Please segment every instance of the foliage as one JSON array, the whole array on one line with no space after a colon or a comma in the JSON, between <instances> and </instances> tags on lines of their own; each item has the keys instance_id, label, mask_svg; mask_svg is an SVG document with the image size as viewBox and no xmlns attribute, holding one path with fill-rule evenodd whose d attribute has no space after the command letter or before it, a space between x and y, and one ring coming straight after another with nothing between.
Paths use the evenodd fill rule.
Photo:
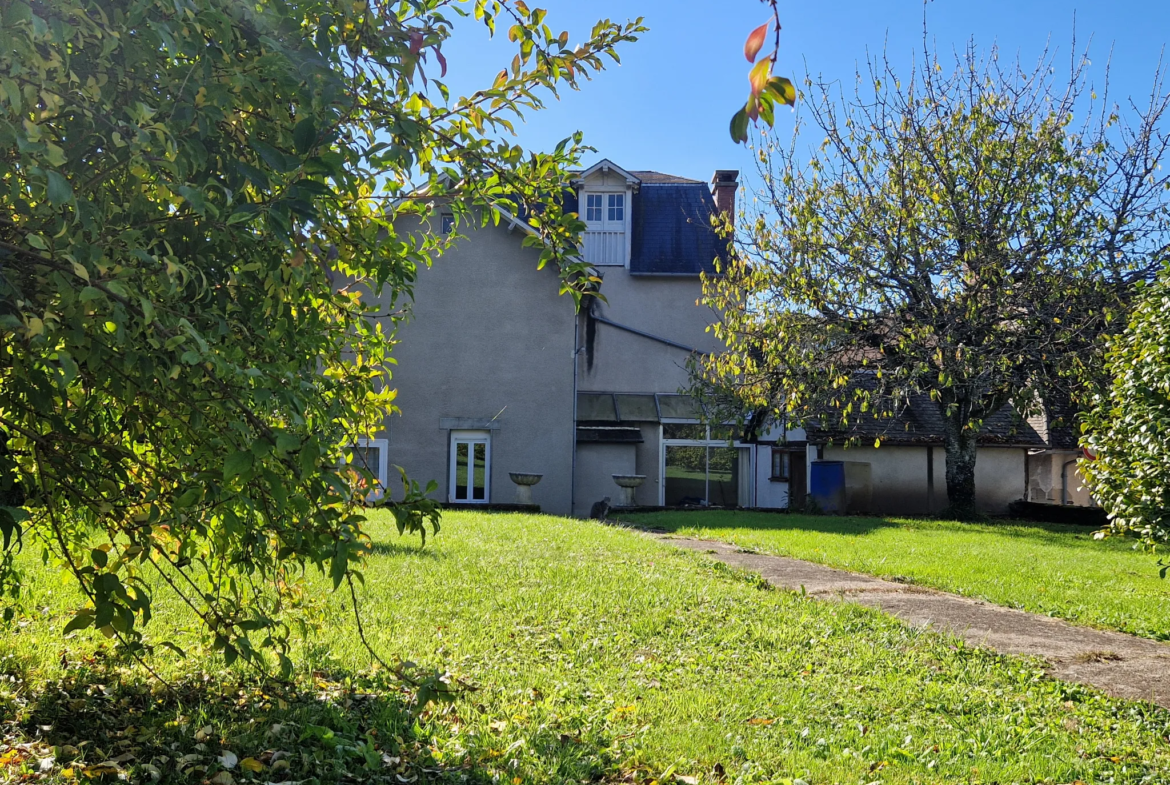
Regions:
<instances>
[{"instance_id":1,"label":"foliage","mask_svg":"<svg viewBox=\"0 0 1170 785\"><path fill-rule=\"evenodd\" d=\"M541 264L559 264L565 290L577 298L594 285L574 251L580 222L546 197L560 191L582 148L576 136L547 154L530 154L506 139L514 121L561 87L575 88L642 30L640 23L599 23L579 46L547 27L545 11L514 1L479 0L468 7L446 0L287 0L249 4L218 0L4 0L0 7L0 483L6 488L2 588L11 600L22 599L13 551L32 548L76 578L86 598L64 630L97 629L137 651L158 592L174 593L200 618L229 664L238 657L261 669L271 648L287 674L289 629L279 617L307 567L326 571L334 588L357 579L370 546L362 506L372 474L354 463L350 444L380 428L395 401L387 368L401 301L409 296L417 269L442 251L449 238L397 229L402 216L426 219L438 197L451 201L458 219L499 220L499 210L527 209L540 232ZM505 23L516 57L486 88L462 99L448 95L442 46L452 32L448 13L472 14L491 31ZM393 504L401 528L421 532L439 517L417 483ZM391 312L378 314L369 303L381 294Z\"/></svg>"},{"instance_id":2,"label":"foliage","mask_svg":"<svg viewBox=\"0 0 1170 785\"><path fill-rule=\"evenodd\" d=\"M1170 306L1170 268L1164 269L1157 281L1142 292L1123 332L1111 342L1104 365L1112 380L1084 422L1091 457L1080 461L1080 468L1093 490L1094 497L1109 512L1113 531L1136 533L1148 546L1163 546L1170 538L1170 324L1166 321Z\"/></svg>"},{"instance_id":3,"label":"foliage","mask_svg":"<svg viewBox=\"0 0 1170 785\"><path fill-rule=\"evenodd\" d=\"M968 647L953 638L912 628L873 610L764 588L761 580L627 530L544 516L448 512L443 521L450 532L426 548L398 545L389 514L376 512L370 530L376 545L363 595L376 645L418 662L442 661L476 689L426 711L412 710L396 682L363 672L368 661L341 597L327 593L327 579L314 577L309 588L325 608L322 632L296 660L306 666L292 689L232 675L197 680L197 659L155 658L182 700L155 686L148 702L130 675L76 666L101 637L88 630L62 643L50 618L32 614L0 638L0 664L15 679L0 681L0 694L33 696L46 710L16 706L8 732L79 748L87 766L132 752L121 765L130 781L146 781L145 763L161 769L163 782L198 783L218 775L223 751L264 762L266 751L290 753L288 781L350 782L393 772L420 782L547 783L614 782L669 785L778 783L799 778L811 783L950 783L977 780L984 783L1159 782L1170 763L1170 713L1149 704L1108 699L1093 690L1048 679L1038 663ZM347 742L372 746L401 762L373 772ZM271 766L253 776L238 763L231 773L237 781L281 781ZM180 615L147 632L191 637ZM50 617L66 613L69 598L54 594L48 599ZM176 771L185 756L206 770L181 778ZM309 724L330 729L342 744L333 750ZM71 699L83 700L75 723L65 716ZM52 569L37 575L52 584Z\"/></svg>"},{"instance_id":4,"label":"foliage","mask_svg":"<svg viewBox=\"0 0 1170 785\"><path fill-rule=\"evenodd\" d=\"M709 510L681 515L662 512L622 517L636 525L703 539L718 540L766 553L802 559L910 584L925 586L1094 627L1112 629L1157 640L1170 641L1170 609L1166 602L1167 584L1158 577L1154 558L1121 539L1103 543L1095 539L1092 527L1007 521L988 524L916 518L787 515Z\"/></svg>"},{"instance_id":5,"label":"foliage","mask_svg":"<svg viewBox=\"0 0 1170 785\"><path fill-rule=\"evenodd\" d=\"M796 89L790 79L773 75L779 52L780 26L778 0L760 0L771 7L771 19L753 30L745 41L744 54L748 62L753 64L749 77L751 92L745 106L736 112L731 120L730 131L733 142L744 143L748 141L749 120L754 124L762 119L768 127L773 127L776 104L794 106L796 101ZM774 31L774 48L770 55L756 62L770 29Z\"/></svg>"},{"instance_id":6,"label":"foliage","mask_svg":"<svg viewBox=\"0 0 1170 785\"><path fill-rule=\"evenodd\" d=\"M927 395L943 419L947 489L953 515L974 515L976 438L983 421L1010 403L1023 415L1035 411L1041 401L1077 393L1072 379L1100 372L1101 336L1116 328L1135 284L1148 278L1167 256L1167 139L1160 125L1170 101L1157 81L1148 108L1124 113L1089 88L1083 59L1061 80L1045 57L1032 72L1002 63L996 51L981 59L972 46L947 72L935 54L903 80L886 59L872 63L849 100L821 82L805 82L816 98L804 103L813 121L786 145L764 134L756 146L762 183L754 212L743 215L737 229L738 257L706 281L705 300L724 315L716 331L729 350L705 361L700 376L721 395L730 390L749 406L798 423L820 417L822 427L848 434L861 417L887 417L917 395ZM807 153L797 143L823 134L824 143Z\"/></svg>"}]
</instances>

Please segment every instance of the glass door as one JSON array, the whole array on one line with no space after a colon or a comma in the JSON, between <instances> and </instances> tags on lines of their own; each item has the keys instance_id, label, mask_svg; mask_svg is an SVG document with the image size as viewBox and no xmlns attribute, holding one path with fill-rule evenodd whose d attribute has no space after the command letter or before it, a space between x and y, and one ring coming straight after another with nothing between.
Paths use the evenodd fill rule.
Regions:
<instances>
[{"instance_id":1,"label":"glass door","mask_svg":"<svg viewBox=\"0 0 1170 785\"><path fill-rule=\"evenodd\" d=\"M751 463L748 451L734 442L730 429L720 426L710 428L700 423L663 423L663 430L661 503L666 506L696 505L726 507L745 507L751 505Z\"/></svg>"},{"instance_id":2,"label":"glass door","mask_svg":"<svg viewBox=\"0 0 1170 785\"><path fill-rule=\"evenodd\" d=\"M490 431L451 431L451 459L449 485L449 501L455 503L470 503L489 504L490 471Z\"/></svg>"}]
</instances>

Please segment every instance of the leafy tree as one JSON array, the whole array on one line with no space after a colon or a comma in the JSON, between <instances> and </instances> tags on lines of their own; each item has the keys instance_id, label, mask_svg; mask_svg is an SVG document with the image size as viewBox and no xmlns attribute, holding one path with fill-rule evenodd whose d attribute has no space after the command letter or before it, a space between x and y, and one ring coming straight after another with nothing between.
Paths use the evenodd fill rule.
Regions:
<instances>
[{"instance_id":1,"label":"leafy tree","mask_svg":"<svg viewBox=\"0 0 1170 785\"><path fill-rule=\"evenodd\" d=\"M1084 421L1091 456L1080 462L1080 469L1091 485L1094 496L1109 513L1114 531L1135 533L1150 546L1164 545L1170 538L1170 321L1165 317L1170 310L1170 268L1165 269L1156 283L1143 291L1123 333L1110 342L1105 367L1112 380L1111 387L1100 396Z\"/></svg>"},{"instance_id":2,"label":"leafy tree","mask_svg":"<svg viewBox=\"0 0 1170 785\"><path fill-rule=\"evenodd\" d=\"M15 602L22 597L15 549L38 548L69 571L88 599L65 630L94 627L141 654L155 586L179 596L202 621L225 658L267 668L269 649L287 673L290 629L280 618L304 568L320 568L351 593L369 545L362 509L370 472L344 468L356 439L378 429L394 404L387 364L397 315L376 313L362 293L387 291L389 303L409 296L417 268L445 249L445 237L396 230L396 218L427 215L436 196L452 199L460 219L491 220L489 205L533 208L544 263L559 264L565 291L579 297L595 283L572 253L579 221L542 197L560 191L582 148L578 135L547 154L531 154L506 139L514 121L565 86L575 88L644 28L601 21L578 46L548 28L545 11L516 0L479 0L466 6L446 0L5 0L0 5L0 471L3 591ZM476 17L492 32L502 23L517 49L513 63L480 92L454 99L442 82L451 12ZM439 525L436 507L404 476L405 498L393 506L400 531Z\"/></svg>"},{"instance_id":3,"label":"leafy tree","mask_svg":"<svg viewBox=\"0 0 1170 785\"><path fill-rule=\"evenodd\" d=\"M1055 391L1068 392L1075 375L1099 368L1102 335L1114 328L1136 283L1146 279L1167 259L1166 138L1159 128L1169 100L1157 83L1148 107L1119 109L1087 85L1084 58L1061 80L1045 56L1034 70L1002 64L995 50L981 59L972 47L947 69L932 52L907 78L899 78L886 58L872 63L848 100L820 81L806 80L809 123L784 144L764 134L756 145L761 185L755 204L739 221L737 258L705 283L705 300L724 315L716 330L729 349L703 364L702 375L725 393L729 388L750 406L798 421L816 416L846 428L858 418L889 415L915 394L929 393L945 423L946 483L952 514L974 515L976 438L982 421L1009 403L1026 413ZM824 143L806 153L797 142L811 138Z\"/></svg>"}]
</instances>

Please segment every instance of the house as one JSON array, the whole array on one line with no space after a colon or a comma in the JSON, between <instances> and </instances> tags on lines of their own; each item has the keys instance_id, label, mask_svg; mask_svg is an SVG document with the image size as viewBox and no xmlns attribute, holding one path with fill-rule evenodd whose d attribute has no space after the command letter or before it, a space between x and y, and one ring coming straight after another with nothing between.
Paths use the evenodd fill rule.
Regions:
<instances>
[{"instance_id":1,"label":"house","mask_svg":"<svg viewBox=\"0 0 1170 785\"><path fill-rule=\"evenodd\" d=\"M716 315L700 304L701 279L728 250L709 220L720 211L733 216L738 172L717 170L710 183L651 171L627 170L606 159L577 174L565 206L586 221L581 253L601 277L604 298L577 312L571 299L560 295L556 270L537 270L538 252L522 245L532 227L508 214L499 224L459 229L464 236L431 268L419 269L410 319L399 328L393 381L402 415L389 418L381 431L362 441L360 455L388 489L395 464L416 481L438 481L437 499L451 505L489 506L530 500L549 513L586 516L594 503L607 497L616 505L627 492L636 506L700 505L803 509L816 479L835 465L864 491L850 495L851 511L929 515L946 506L945 461L938 410L922 396L894 418L859 423L851 433L810 425L799 430L774 427L747 443L733 427L708 423L696 400L679 392L689 385L688 359L721 348L709 328ZM1020 500L1091 504L1070 461L1078 453L1070 430L1043 417L1022 421L1007 409L985 423L975 472L979 506L995 514ZM435 215L433 231L452 230L450 215Z\"/></svg>"},{"instance_id":2,"label":"house","mask_svg":"<svg viewBox=\"0 0 1170 785\"><path fill-rule=\"evenodd\" d=\"M710 223L717 210L733 214L738 172L718 170L710 183L651 171L627 170L606 159L577 174L566 207L584 218L583 255L600 273L605 300L577 313L570 297L560 295L556 270L537 270L538 252L521 244L530 227L511 215L498 224L472 229L432 267L419 270L410 319L399 328L393 381L402 415L389 418L383 431L362 442L364 457L386 485L391 465L402 466L414 480L437 480L439 500L460 506L515 503L521 493L511 474L541 474L531 491L533 501L547 513L587 515L594 503L608 496L615 504L624 492L613 476L644 477L633 491L636 505L699 503L748 505L750 497L750 445L730 445L721 430L704 425L693 399L678 393L688 384L687 360L696 353L717 351L710 311L699 305L702 272L713 272L715 259L728 251ZM437 215L435 230L452 228L451 218Z\"/></svg>"},{"instance_id":3,"label":"house","mask_svg":"<svg viewBox=\"0 0 1170 785\"><path fill-rule=\"evenodd\" d=\"M808 496L816 491L816 464L839 463L838 480L849 487L843 512L922 515L937 514L947 507L946 466L942 420L936 405L925 394L914 396L892 417L857 419L848 429L827 427L815 421L800 429L771 428L756 442L753 460L756 466L752 507L804 509ZM1021 500L1086 507L1095 505L1074 465L1081 454L1069 424L1070 416L1056 417L1049 411L1023 419L1009 404L984 421L978 440L975 483L977 508L989 514L1008 514L1010 505Z\"/></svg>"}]
</instances>

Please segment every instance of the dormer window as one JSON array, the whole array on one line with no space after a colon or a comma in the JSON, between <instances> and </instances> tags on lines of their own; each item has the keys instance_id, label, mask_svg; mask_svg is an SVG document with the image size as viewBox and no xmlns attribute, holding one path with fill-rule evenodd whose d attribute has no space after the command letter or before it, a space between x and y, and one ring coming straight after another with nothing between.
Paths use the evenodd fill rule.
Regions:
<instances>
[{"instance_id":1,"label":"dormer window","mask_svg":"<svg viewBox=\"0 0 1170 785\"><path fill-rule=\"evenodd\" d=\"M574 184L578 187L579 213L586 226L582 239L582 253L585 261L594 266L629 266L632 232L633 207L632 200L639 189L641 181L633 174L619 167L606 158L580 173Z\"/></svg>"},{"instance_id":2,"label":"dormer window","mask_svg":"<svg viewBox=\"0 0 1170 785\"><path fill-rule=\"evenodd\" d=\"M627 229L626 192L585 192L584 197L584 216L587 227L585 234L585 257L590 263L601 266L624 266L627 262Z\"/></svg>"}]
</instances>

